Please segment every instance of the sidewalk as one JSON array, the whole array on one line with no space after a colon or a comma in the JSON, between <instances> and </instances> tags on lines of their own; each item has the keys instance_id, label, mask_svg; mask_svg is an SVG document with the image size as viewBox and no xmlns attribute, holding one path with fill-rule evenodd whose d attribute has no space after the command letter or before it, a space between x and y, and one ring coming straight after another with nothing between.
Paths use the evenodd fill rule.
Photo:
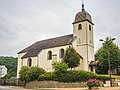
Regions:
<instances>
[{"instance_id":1,"label":"sidewalk","mask_svg":"<svg viewBox=\"0 0 120 90\"><path fill-rule=\"evenodd\" d=\"M86 87L84 88L47 88L35 89L36 90L88 90L88 88ZM98 88L99 89L95 88L91 90L120 90L120 87L100 87Z\"/></svg>"}]
</instances>

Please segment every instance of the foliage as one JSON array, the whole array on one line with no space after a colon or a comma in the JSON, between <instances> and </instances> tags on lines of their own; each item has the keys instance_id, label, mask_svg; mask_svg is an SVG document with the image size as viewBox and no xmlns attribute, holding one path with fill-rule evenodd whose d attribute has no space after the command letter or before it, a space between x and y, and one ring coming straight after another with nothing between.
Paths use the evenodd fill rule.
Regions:
<instances>
[{"instance_id":1,"label":"foliage","mask_svg":"<svg viewBox=\"0 0 120 90\"><path fill-rule=\"evenodd\" d=\"M19 78L21 81L25 81L25 84L28 82L35 80L37 80L39 76L40 75L45 73L45 70L39 67L33 67L23 66L20 71L19 74L20 74Z\"/></svg>"},{"instance_id":2,"label":"foliage","mask_svg":"<svg viewBox=\"0 0 120 90\"><path fill-rule=\"evenodd\" d=\"M86 81L90 78L94 78L97 77L97 74L94 74L94 73L81 70L79 71L71 70L67 72L61 80L61 81L66 82L82 82ZM81 77L82 77L82 78L81 79Z\"/></svg>"},{"instance_id":3,"label":"foliage","mask_svg":"<svg viewBox=\"0 0 120 90\"><path fill-rule=\"evenodd\" d=\"M55 69L54 73L58 80L60 80L63 76L64 78L65 73L67 72L68 66L65 62L53 62L53 64L52 64L54 71Z\"/></svg>"},{"instance_id":4,"label":"foliage","mask_svg":"<svg viewBox=\"0 0 120 90\"><path fill-rule=\"evenodd\" d=\"M25 83L29 82L30 80L28 75L30 67L26 66L23 66L20 71L19 74L20 74L19 78L21 81L25 81Z\"/></svg>"},{"instance_id":5,"label":"foliage","mask_svg":"<svg viewBox=\"0 0 120 90\"><path fill-rule=\"evenodd\" d=\"M28 75L30 79L30 81L37 80L39 75L46 73L45 72L45 70L39 67L30 67Z\"/></svg>"},{"instance_id":6,"label":"foliage","mask_svg":"<svg viewBox=\"0 0 120 90\"><path fill-rule=\"evenodd\" d=\"M6 57L0 56L0 65L3 65L8 69L7 73L6 77L7 75L7 78L14 77L16 76L17 70L17 58L13 57Z\"/></svg>"},{"instance_id":7,"label":"foliage","mask_svg":"<svg viewBox=\"0 0 120 90\"><path fill-rule=\"evenodd\" d=\"M78 71L72 70L68 71L67 72L62 74L64 76L56 75L54 72L50 73L46 73L39 76L38 80L41 81L47 80L50 81L48 80L63 82L86 82L87 80L92 78L93 80L95 78L100 80L103 81L109 80L109 77L104 76L100 75L90 72L82 70Z\"/></svg>"},{"instance_id":8,"label":"foliage","mask_svg":"<svg viewBox=\"0 0 120 90\"><path fill-rule=\"evenodd\" d=\"M102 81L95 79L89 79L87 82L87 86L90 87L91 90L91 87L99 87L100 86L100 82Z\"/></svg>"},{"instance_id":9,"label":"foliage","mask_svg":"<svg viewBox=\"0 0 120 90\"><path fill-rule=\"evenodd\" d=\"M51 72L46 73L41 75L39 75L38 80L38 81L42 81L47 80L47 81L52 80L57 80L55 78L55 74Z\"/></svg>"},{"instance_id":10,"label":"foliage","mask_svg":"<svg viewBox=\"0 0 120 90\"><path fill-rule=\"evenodd\" d=\"M110 61L111 67L112 69L117 68L118 68L118 67L120 64L120 50L118 46L114 43L113 42L111 38L109 37L107 37L106 40L103 45L97 52L95 55L95 59L98 60L99 60L99 64L100 64L97 68L97 73L106 74L108 73L109 66L108 63L108 57ZM109 57L108 56L109 54Z\"/></svg>"},{"instance_id":11,"label":"foliage","mask_svg":"<svg viewBox=\"0 0 120 90\"><path fill-rule=\"evenodd\" d=\"M53 62L52 67L53 65L53 69L54 69L56 73L63 73L67 71L68 67L68 65L66 63L62 62Z\"/></svg>"},{"instance_id":12,"label":"foliage","mask_svg":"<svg viewBox=\"0 0 120 90\"><path fill-rule=\"evenodd\" d=\"M120 79L120 75L111 75L112 78L116 79ZM104 76L109 77L109 75L107 74L99 74L100 76Z\"/></svg>"},{"instance_id":13,"label":"foliage","mask_svg":"<svg viewBox=\"0 0 120 90\"><path fill-rule=\"evenodd\" d=\"M67 48L65 55L63 59L64 62L67 63L69 68L74 68L78 66L79 66L80 62L80 57L78 53L77 53L73 47L68 47L70 48Z\"/></svg>"}]
</instances>

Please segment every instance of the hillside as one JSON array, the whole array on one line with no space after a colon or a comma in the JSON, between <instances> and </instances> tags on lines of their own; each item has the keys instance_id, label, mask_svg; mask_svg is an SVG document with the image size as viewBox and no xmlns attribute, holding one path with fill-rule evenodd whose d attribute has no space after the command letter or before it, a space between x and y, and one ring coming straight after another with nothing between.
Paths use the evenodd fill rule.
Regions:
<instances>
[{"instance_id":1,"label":"hillside","mask_svg":"<svg viewBox=\"0 0 120 90\"><path fill-rule=\"evenodd\" d=\"M0 56L0 65L2 65L6 66L6 67L8 70L7 74L8 72L7 76L8 78L13 77L17 76L16 75L17 69L17 58L15 57L8 57Z\"/></svg>"}]
</instances>

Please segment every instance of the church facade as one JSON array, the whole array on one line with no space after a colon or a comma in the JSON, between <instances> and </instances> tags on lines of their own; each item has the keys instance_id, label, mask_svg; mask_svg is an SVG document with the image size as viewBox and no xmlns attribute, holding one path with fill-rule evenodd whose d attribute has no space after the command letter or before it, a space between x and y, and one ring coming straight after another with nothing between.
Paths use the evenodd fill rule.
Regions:
<instances>
[{"instance_id":1,"label":"church facade","mask_svg":"<svg viewBox=\"0 0 120 90\"><path fill-rule=\"evenodd\" d=\"M82 10L76 14L75 19L73 23L73 34L62 36L45 40L39 41L24 49L19 52L18 53L18 60L17 73L17 77L19 77L19 71L20 71L22 66L36 66L40 67L44 69L48 72L49 72L53 71L52 66L53 61L61 61L64 56L66 49L70 46L72 46L77 52L81 57L80 62L80 66L74 69L79 70L93 71L94 73L94 68L93 66L97 63L94 60L94 43L93 26L95 24L93 24L91 15L85 11L84 6L83 4L82 6Z\"/></svg>"}]
</instances>

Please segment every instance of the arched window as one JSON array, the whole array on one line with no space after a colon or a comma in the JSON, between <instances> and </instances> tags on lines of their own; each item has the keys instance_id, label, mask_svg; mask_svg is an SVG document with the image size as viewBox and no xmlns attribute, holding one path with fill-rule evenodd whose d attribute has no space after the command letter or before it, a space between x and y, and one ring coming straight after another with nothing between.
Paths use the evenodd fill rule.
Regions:
<instances>
[{"instance_id":1,"label":"arched window","mask_svg":"<svg viewBox=\"0 0 120 90\"><path fill-rule=\"evenodd\" d=\"M52 51L48 51L47 56L48 61L49 60L52 59Z\"/></svg>"},{"instance_id":2,"label":"arched window","mask_svg":"<svg viewBox=\"0 0 120 90\"><path fill-rule=\"evenodd\" d=\"M63 58L64 56L64 49L60 49L59 56L59 58Z\"/></svg>"},{"instance_id":3,"label":"arched window","mask_svg":"<svg viewBox=\"0 0 120 90\"><path fill-rule=\"evenodd\" d=\"M32 59L30 57L27 62L28 66L32 66Z\"/></svg>"},{"instance_id":4,"label":"arched window","mask_svg":"<svg viewBox=\"0 0 120 90\"><path fill-rule=\"evenodd\" d=\"M89 25L89 29L91 32L91 25Z\"/></svg>"},{"instance_id":5,"label":"arched window","mask_svg":"<svg viewBox=\"0 0 120 90\"><path fill-rule=\"evenodd\" d=\"M78 30L82 30L82 25L80 23L78 26Z\"/></svg>"}]
</instances>

